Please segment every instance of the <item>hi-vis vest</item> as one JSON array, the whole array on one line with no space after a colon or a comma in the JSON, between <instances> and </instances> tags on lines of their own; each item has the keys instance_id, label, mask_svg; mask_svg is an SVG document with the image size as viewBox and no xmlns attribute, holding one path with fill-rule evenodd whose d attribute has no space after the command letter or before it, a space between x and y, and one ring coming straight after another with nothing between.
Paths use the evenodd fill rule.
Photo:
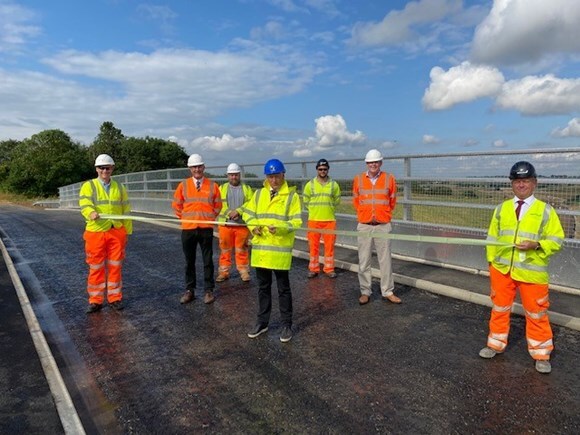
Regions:
<instances>
[{"instance_id":1,"label":"hi-vis vest","mask_svg":"<svg viewBox=\"0 0 580 435\"><path fill-rule=\"evenodd\" d=\"M172 205L176 215L181 221L182 229L213 228L213 224L204 224L189 222L183 220L210 221L215 221L222 208L222 202L218 184L208 178L204 178L198 193L195 185L193 177L189 178L180 183L174 193L174 198Z\"/></svg>"},{"instance_id":2,"label":"hi-vis vest","mask_svg":"<svg viewBox=\"0 0 580 435\"><path fill-rule=\"evenodd\" d=\"M251 241L252 248L251 255L251 266L279 270L289 270L291 266L292 256L296 228L300 228L302 224L300 199L294 187L290 188L285 181L276 196L270 201L270 187L266 180L263 187L257 190L243 208L243 218L251 232L258 226L262 229L262 235L253 235ZM277 227L275 234L271 234L266 227L272 225Z\"/></svg>"},{"instance_id":3,"label":"hi-vis vest","mask_svg":"<svg viewBox=\"0 0 580 435\"><path fill-rule=\"evenodd\" d=\"M397 189L394 176L382 171L379 176L374 185L373 185L366 172L364 172L356 176L353 181L353 203L354 207L357 212L357 218L359 223L368 223L372 222L379 223L387 223L391 221L393 211L396 205L396 195Z\"/></svg>"},{"instance_id":4,"label":"hi-vis vest","mask_svg":"<svg viewBox=\"0 0 580 435\"><path fill-rule=\"evenodd\" d=\"M132 234L132 220L106 220L102 219L94 220L89 220L90 214L94 211L100 214L113 214L118 215L129 214L131 210L126 189L125 187L114 180L111 180L108 195L102 184L97 178L84 183L81 188L79 194L79 205L83 216L86 220L86 231L95 232L104 232L108 231L113 227L118 228L125 227L127 234Z\"/></svg>"},{"instance_id":5,"label":"hi-vis vest","mask_svg":"<svg viewBox=\"0 0 580 435\"><path fill-rule=\"evenodd\" d=\"M504 274L509 273L514 280L531 283L547 284L549 279L548 272L548 265L550 256L559 251L564 240L564 233L558 217L553 207L540 200L536 199L519 222L516 217L513 200L510 199L499 205L495 210L489 227L487 239L511 244L526 240L530 240L538 242L542 248L535 250L521 251L514 247L506 246L494 246L488 245L486 249L487 259L495 268Z\"/></svg>"},{"instance_id":6,"label":"hi-vis vest","mask_svg":"<svg viewBox=\"0 0 580 435\"><path fill-rule=\"evenodd\" d=\"M227 219L227 215L231 210L228 205L227 199L228 191L230 183L228 182L220 186L220 193L222 201L222 209L219 215L218 221L225 222ZM251 199L253 193L253 189L248 185L244 183L241 183L242 193L243 191L244 204ZM243 203L241 207L237 209L238 213L242 214Z\"/></svg>"},{"instance_id":7,"label":"hi-vis vest","mask_svg":"<svg viewBox=\"0 0 580 435\"><path fill-rule=\"evenodd\" d=\"M308 212L308 219L314 221L336 221L335 208L340 202L340 197L341 193L339 185L333 180L329 178L325 184L321 184L316 177L307 183L304 187L302 195L304 206Z\"/></svg>"}]
</instances>

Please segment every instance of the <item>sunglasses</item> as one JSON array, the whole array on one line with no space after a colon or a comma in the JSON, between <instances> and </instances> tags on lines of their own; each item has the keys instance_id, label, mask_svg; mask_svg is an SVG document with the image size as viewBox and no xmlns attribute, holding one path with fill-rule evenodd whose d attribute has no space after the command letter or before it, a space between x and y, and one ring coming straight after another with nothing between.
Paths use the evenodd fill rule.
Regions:
<instances>
[{"instance_id":1,"label":"sunglasses","mask_svg":"<svg viewBox=\"0 0 580 435\"><path fill-rule=\"evenodd\" d=\"M97 169L102 170L112 170L112 167L110 166L97 166Z\"/></svg>"},{"instance_id":2,"label":"sunglasses","mask_svg":"<svg viewBox=\"0 0 580 435\"><path fill-rule=\"evenodd\" d=\"M328 168L325 168L321 167L316 169L319 171L328 171Z\"/></svg>"}]
</instances>

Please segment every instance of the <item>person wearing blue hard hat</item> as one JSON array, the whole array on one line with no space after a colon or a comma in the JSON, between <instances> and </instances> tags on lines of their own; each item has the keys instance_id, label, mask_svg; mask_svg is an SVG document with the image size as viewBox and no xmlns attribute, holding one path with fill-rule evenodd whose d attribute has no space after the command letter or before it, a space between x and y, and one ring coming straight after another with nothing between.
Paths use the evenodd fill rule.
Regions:
<instances>
[{"instance_id":1,"label":"person wearing blue hard hat","mask_svg":"<svg viewBox=\"0 0 580 435\"><path fill-rule=\"evenodd\" d=\"M265 181L262 188L256 190L251 199L244 205L242 216L252 234L252 240L251 265L255 270L258 283L258 299L259 309L255 326L248 334L248 338L255 338L268 331L272 302L271 289L273 281L272 276L276 277L282 328L280 336L280 340L285 343L292 339L292 316L293 312L291 291L289 277L296 229L302 226L300 199L295 187L290 187L285 179L285 166L279 159L269 159L264 166Z\"/></svg>"}]
</instances>

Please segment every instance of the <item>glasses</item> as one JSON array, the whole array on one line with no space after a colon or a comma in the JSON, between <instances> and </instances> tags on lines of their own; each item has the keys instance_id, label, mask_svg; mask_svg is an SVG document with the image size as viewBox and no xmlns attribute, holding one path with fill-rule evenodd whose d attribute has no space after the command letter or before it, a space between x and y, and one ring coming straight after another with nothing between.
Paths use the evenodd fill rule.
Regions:
<instances>
[{"instance_id":1,"label":"glasses","mask_svg":"<svg viewBox=\"0 0 580 435\"><path fill-rule=\"evenodd\" d=\"M328 168L317 168L318 171L328 171Z\"/></svg>"},{"instance_id":2,"label":"glasses","mask_svg":"<svg viewBox=\"0 0 580 435\"><path fill-rule=\"evenodd\" d=\"M106 170L110 170L114 169L110 166L97 166L97 169L105 171Z\"/></svg>"}]
</instances>

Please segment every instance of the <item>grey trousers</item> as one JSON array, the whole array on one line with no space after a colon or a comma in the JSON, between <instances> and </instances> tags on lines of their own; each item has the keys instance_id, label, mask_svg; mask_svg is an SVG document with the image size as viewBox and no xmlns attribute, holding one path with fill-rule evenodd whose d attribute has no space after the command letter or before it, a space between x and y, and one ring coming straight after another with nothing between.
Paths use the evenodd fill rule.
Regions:
<instances>
[{"instance_id":1,"label":"grey trousers","mask_svg":"<svg viewBox=\"0 0 580 435\"><path fill-rule=\"evenodd\" d=\"M365 234L358 237L358 245L359 269L358 276L361 294L370 296L372 279L371 270L371 262L373 247L373 243L376 250L380 271L380 287L382 296L385 297L393 294L394 286L394 281L392 273L391 250L391 239L367 237L372 233L390 233L392 229L391 224L370 225L358 223L357 230L360 234Z\"/></svg>"}]
</instances>

